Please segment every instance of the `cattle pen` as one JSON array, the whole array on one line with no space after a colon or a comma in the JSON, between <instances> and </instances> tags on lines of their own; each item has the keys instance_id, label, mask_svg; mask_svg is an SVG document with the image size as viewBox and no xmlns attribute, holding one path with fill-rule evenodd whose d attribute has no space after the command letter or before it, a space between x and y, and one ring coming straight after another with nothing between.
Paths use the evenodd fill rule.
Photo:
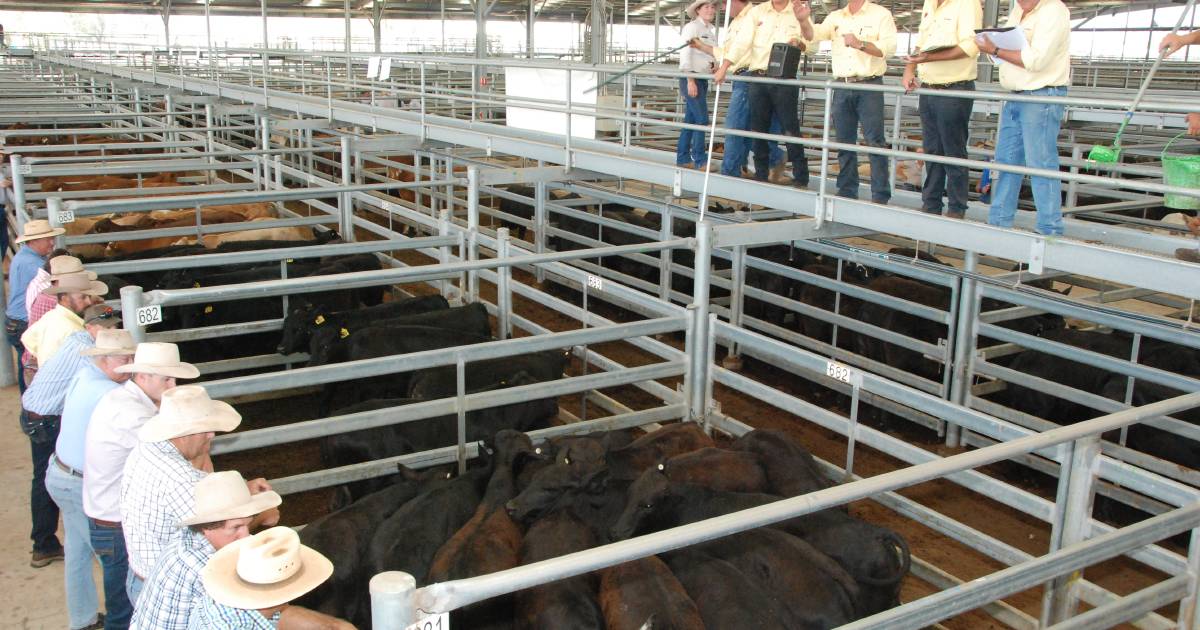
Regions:
<instances>
[{"instance_id":1,"label":"cattle pen","mask_svg":"<svg viewBox=\"0 0 1200 630\"><path fill-rule=\"evenodd\" d=\"M125 282L110 299L136 340L177 342L195 352L204 388L241 409L248 423L211 444L216 465L260 472L284 498L285 521L298 527L329 513L324 492L410 470L445 467L461 474L488 449L470 430L480 413L539 399L554 400L555 422L527 431L535 445L600 432L694 423L723 447L757 429L782 429L804 442L833 486L752 508L492 573L444 581L388 570L369 577L370 627L395 630L487 600L832 508L896 529L908 539L912 562L897 604L841 628L1200 628L1200 465L1197 461L1200 348L1197 266L1173 259L1175 250L1195 246L1185 227L1154 214L1165 194L1200 200L1200 189L1162 183L1164 153L1190 110L1194 65L1170 62L1130 124L1124 163L1098 166L1083 157L1125 114L1143 68L1077 58L1071 96L1051 98L980 89L968 160L923 155L915 111L918 96L896 85L836 85L838 90L883 92L889 118L887 146L843 145L832 138L833 81L801 76L801 137L735 132L807 146L814 171L811 190L677 167L669 151L683 124L672 69L650 67L625 75L598 100L577 99L570 83L619 73L634 56L552 59L379 52L285 49L264 40L261 48L166 45L28 36L28 56L9 54L0 62L0 139L9 158L15 213L6 213L10 234L35 217L69 229L59 241L103 277L146 279L189 273L176 285ZM290 313L314 295L384 289L388 302L436 294L453 306L481 305L494 325L494 339L307 366L317 348L281 350ZM1051 239L1033 232L1033 213L1018 213L1017 230L989 226L987 205L973 200L963 221L921 212L921 192L903 188L899 171L919 160L1062 179L1066 235ZM995 119L1008 101L1063 105L1062 172L994 164ZM339 466L321 462L314 445L332 437L438 420L452 418L454 441ZM399 405L317 409L313 400L338 387L437 369L452 375L450 391ZM832 188L837 152L851 150L890 158L892 202L884 205L837 196ZM555 378L473 390L469 365L562 353L568 358ZM314 240L243 250L199 247L209 238L274 229L310 231ZM523 72L559 73L566 82L565 98L521 93L516 85ZM198 248L159 257L114 256L114 251L182 240ZM298 272L303 264L358 255L373 260L369 269ZM270 273L211 286L202 274L254 265ZM131 220L113 232L82 231L82 224L121 217ZM123 177L128 188L86 188L84 181ZM542 116L544 127L516 125L517 109ZM224 217L217 209L237 206L268 214ZM13 381L12 363L3 361L0 381ZM716 126L717 142L735 134Z\"/></svg>"}]
</instances>

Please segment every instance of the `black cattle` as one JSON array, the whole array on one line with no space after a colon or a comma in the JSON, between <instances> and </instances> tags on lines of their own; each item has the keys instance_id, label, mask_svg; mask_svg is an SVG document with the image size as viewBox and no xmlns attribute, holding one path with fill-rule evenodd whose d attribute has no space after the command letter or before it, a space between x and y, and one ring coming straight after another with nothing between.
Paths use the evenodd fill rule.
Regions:
<instances>
[{"instance_id":1,"label":"black cattle","mask_svg":"<svg viewBox=\"0 0 1200 630\"><path fill-rule=\"evenodd\" d=\"M834 291L809 283L801 282L795 290L796 301L832 313L836 311L840 315L856 316L862 302L858 298L843 294L839 301ZM841 263L842 273L841 280L850 284L864 287L877 275L874 269L861 264L840 262L833 258L832 262L810 262L802 267L803 271L816 275L833 279L837 277L838 269L837 265ZM833 325L814 317L797 314L796 321L796 330L815 340L832 343ZM838 348L852 348L855 332L839 326Z\"/></svg>"},{"instance_id":2,"label":"black cattle","mask_svg":"<svg viewBox=\"0 0 1200 630\"><path fill-rule=\"evenodd\" d=\"M924 354L895 344L884 342L870 335L865 334L854 337L858 354L911 374L930 380L939 382L943 364L935 360L926 358ZM893 309L873 302L863 301L858 316L860 321L908 337L934 344L946 337L946 326L901 310ZM873 291L944 311L950 308L950 291L946 288L898 276L882 276L869 281L868 288Z\"/></svg>"},{"instance_id":3,"label":"black cattle","mask_svg":"<svg viewBox=\"0 0 1200 630\"><path fill-rule=\"evenodd\" d=\"M829 487L835 484L822 474L811 454L799 441L782 431L767 429L756 429L745 434L737 439L731 448L752 453L757 456L757 462L764 471L770 488L769 492L787 497L797 496Z\"/></svg>"},{"instance_id":4,"label":"black cattle","mask_svg":"<svg viewBox=\"0 0 1200 630\"><path fill-rule=\"evenodd\" d=\"M399 341L403 345L392 351L379 344L386 344L401 336L393 334L385 329L404 327L438 328L451 334L460 334L473 341L420 348L424 350L479 342L479 338L491 339L492 332L486 309L482 304L474 303L466 306L414 313L366 322L364 326L354 327L347 325L334 326L330 321L316 327L311 334L309 343L310 365L314 366L417 351L412 349L402 349L411 346L408 341Z\"/></svg>"},{"instance_id":5,"label":"black cattle","mask_svg":"<svg viewBox=\"0 0 1200 630\"><path fill-rule=\"evenodd\" d=\"M671 457L714 445L712 440L697 423L681 422L665 426L639 438L625 447L610 450L606 453L605 462L610 478L631 481L636 478L644 471Z\"/></svg>"},{"instance_id":6,"label":"black cattle","mask_svg":"<svg viewBox=\"0 0 1200 630\"><path fill-rule=\"evenodd\" d=\"M522 630L552 630L556 629L605 630L606 622L597 597L598 586L595 574L586 574L519 591L515 595L515 627ZM592 548L596 544L591 527L568 511L563 510L538 520L530 527L523 540L520 555L520 564L529 564Z\"/></svg>"},{"instance_id":7,"label":"black cattle","mask_svg":"<svg viewBox=\"0 0 1200 630\"><path fill-rule=\"evenodd\" d=\"M439 470L417 473L401 466L399 479L390 486L368 495L348 506L311 522L299 533L302 543L322 553L333 562L334 572L330 579L304 597L300 605L351 621L361 628L370 626L368 583L373 574L366 571L366 553L372 538L364 533L371 532L409 500L430 487L430 483L448 478L446 471Z\"/></svg>"},{"instance_id":8,"label":"black cattle","mask_svg":"<svg viewBox=\"0 0 1200 630\"><path fill-rule=\"evenodd\" d=\"M678 579L664 562L655 555L601 570L599 598L608 630L642 630L646 628L665 628L675 630L705 630L705 624L695 603Z\"/></svg>"},{"instance_id":9,"label":"black cattle","mask_svg":"<svg viewBox=\"0 0 1200 630\"><path fill-rule=\"evenodd\" d=\"M907 544L902 537L890 530L855 519L837 509L828 509L777 523L772 526L797 536L834 560L854 578L859 587L859 599L855 607L860 614L869 615L897 604L901 581L910 568L910 557ZM699 485L672 483L658 470L647 470L630 488L625 509L612 529L612 537L617 540L776 502L782 498L776 495L714 491Z\"/></svg>"},{"instance_id":10,"label":"black cattle","mask_svg":"<svg viewBox=\"0 0 1200 630\"><path fill-rule=\"evenodd\" d=\"M535 217L535 209L534 204L536 191L532 186L521 184L513 184L505 187L505 191L531 199L529 203L506 198L498 197L498 209L502 212L524 220L532 222ZM501 217L500 222L502 226L509 228L516 238L525 239L527 232L526 226ZM567 199L579 199L579 195L572 193L552 192L548 196L547 201L559 201Z\"/></svg>"},{"instance_id":11,"label":"black cattle","mask_svg":"<svg viewBox=\"0 0 1200 630\"><path fill-rule=\"evenodd\" d=\"M745 273L745 285L786 298L798 299L801 284L794 280L747 265ZM747 256L761 259L796 269L801 269L816 262L816 257L809 252L789 245L773 245L746 249ZM766 321L780 327L785 326L788 309L756 298L745 297L743 311L745 315Z\"/></svg>"},{"instance_id":12,"label":"black cattle","mask_svg":"<svg viewBox=\"0 0 1200 630\"><path fill-rule=\"evenodd\" d=\"M535 353L467 363L465 367L465 383L468 390L475 391L498 386L511 386L510 382L515 375L523 373L528 382L544 382L561 379L569 354L563 351L544 351ZM408 397L428 400L453 396L457 394L457 371L455 366L444 366L417 371L410 380Z\"/></svg>"},{"instance_id":13,"label":"black cattle","mask_svg":"<svg viewBox=\"0 0 1200 630\"><path fill-rule=\"evenodd\" d=\"M479 503L492 472L492 460L490 454L481 454L481 461L465 474L433 487L416 496L397 510L372 532L360 533L372 537L366 557L371 576L384 571L402 571L410 574L423 586L434 556L444 543L470 519Z\"/></svg>"},{"instance_id":14,"label":"black cattle","mask_svg":"<svg viewBox=\"0 0 1200 630\"><path fill-rule=\"evenodd\" d=\"M807 543L783 532L764 528L724 537L702 545L701 550L710 555L728 562L747 576L755 578L769 600L778 604L778 614L788 628L820 630L841 626L857 618L856 605L860 599L858 586L842 567Z\"/></svg>"},{"instance_id":15,"label":"black cattle","mask_svg":"<svg viewBox=\"0 0 1200 630\"><path fill-rule=\"evenodd\" d=\"M793 630L780 619L780 603L771 600L763 590L758 580L749 578L730 563L693 548L685 548L664 555L664 559L698 608L706 628L753 628L757 630Z\"/></svg>"},{"instance_id":16,"label":"black cattle","mask_svg":"<svg viewBox=\"0 0 1200 630\"><path fill-rule=\"evenodd\" d=\"M312 335L315 331L323 328L338 329L342 328L355 329L380 320L428 312L449 309L449 304L440 294L414 297L385 303L374 306L342 311L332 311L319 304L306 303L293 307L283 323L282 337L277 351L281 354L288 354L308 349Z\"/></svg>"},{"instance_id":17,"label":"black cattle","mask_svg":"<svg viewBox=\"0 0 1200 630\"><path fill-rule=\"evenodd\" d=\"M428 583L437 583L489 574L515 567L519 564L522 539L521 532L506 511L505 504L515 494L515 477L526 460L534 456L534 449L529 437L520 431L504 430L496 434L493 472L483 496L471 518L444 543L434 556L429 568ZM513 628L514 603L512 595L502 595L455 610L451 614L451 627L486 630Z\"/></svg>"},{"instance_id":18,"label":"black cattle","mask_svg":"<svg viewBox=\"0 0 1200 630\"><path fill-rule=\"evenodd\" d=\"M600 240L610 245L627 245L651 242L652 239L620 229L603 227L596 223L572 216L560 215L555 226L559 229L576 235L594 240ZM658 269L629 259L623 256L607 256L600 259L599 264L604 267L649 282L657 284L659 277ZM635 211L632 207L621 204L603 204L601 213L603 217L635 226L653 230L657 233L661 226ZM555 235L548 239L548 246L556 251L566 251L590 248L591 245L578 243L568 238Z\"/></svg>"},{"instance_id":19,"label":"black cattle","mask_svg":"<svg viewBox=\"0 0 1200 630\"><path fill-rule=\"evenodd\" d=\"M1131 448L1192 469L1200 468L1200 444L1195 441L1143 423L1128 426L1126 445ZM1138 407L1183 395L1187 393L1172 388L1140 380L1135 383L1131 402L1133 406ZM1101 393L1107 398L1121 402L1125 400L1127 388L1127 376L1114 374L1109 377ZM1174 413L1170 417L1195 425L1200 426L1200 407Z\"/></svg>"},{"instance_id":20,"label":"black cattle","mask_svg":"<svg viewBox=\"0 0 1200 630\"><path fill-rule=\"evenodd\" d=\"M659 464L658 468L672 482L697 484L717 490L740 492L769 492L768 480L759 457L756 453L730 450L713 447L707 447L698 450L674 456Z\"/></svg>"}]
</instances>

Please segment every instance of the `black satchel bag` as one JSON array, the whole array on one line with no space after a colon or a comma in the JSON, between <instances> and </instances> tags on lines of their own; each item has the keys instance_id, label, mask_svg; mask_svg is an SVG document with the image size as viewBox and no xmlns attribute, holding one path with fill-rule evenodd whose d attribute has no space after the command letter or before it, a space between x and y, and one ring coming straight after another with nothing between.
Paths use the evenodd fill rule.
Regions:
<instances>
[{"instance_id":1,"label":"black satchel bag","mask_svg":"<svg viewBox=\"0 0 1200 630\"><path fill-rule=\"evenodd\" d=\"M59 432L61 418L57 416L42 416L34 417L23 409L19 416L19 420L22 432L26 434L33 443L40 444L56 440Z\"/></svg>"}]
</instances>

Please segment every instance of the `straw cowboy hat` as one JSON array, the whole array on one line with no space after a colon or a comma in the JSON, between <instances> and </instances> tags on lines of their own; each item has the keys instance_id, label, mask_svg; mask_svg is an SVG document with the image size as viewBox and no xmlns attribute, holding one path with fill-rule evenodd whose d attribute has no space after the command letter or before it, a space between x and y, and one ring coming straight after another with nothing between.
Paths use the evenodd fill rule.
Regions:
<instances>
[{"instance_id":1,"label":"straw cowboy hat","mask_svg":"<svg viewBox=\"0 0 1200 630\"><path fill-rule=\"evenodd\" d=\"M696 18L698 14L698 10L705 5L716 5L712 0L694 0L685 10L688 17L692 19Z\"/></svg>"},{"instance_id":2,"label":"straw cowboy hat","mask_svg":"<svg viewBox=\"0 0 1200 630\"><path fill-rule=\"evenodd\" d=\"M52 228L47 220L41 219L31 220L26 222L23 228L23 235L14 240L15 243L21 243L44 238L59 236L65 233L65 229L61 228Z\"/></svg>"},{"instance_id":3,"label":"straw cowboy hat","mask_svg":"<svg viewBox=\"0 0 1200 630\"><path fill-rule=\"evenodd\" d=\"M120 329L104 329L97 332L94 347L80 351L80 356L99 356L130 355L134 354L136 344L128 330Z\"/></svg>"},{"instance_id":4,"label":"straw cowboy hat","mask_svg":"<svg viewBox=\"0 0 1200 630\"><path fill-rule=\"evenodd\" d=\"M120 313L105 304L95 304L86 308L81 316L85 325L98 325L107 328L113 328L121 324ZM130 354L132 354L132 347L136 344L131 344L131 350Z\"/></svg>"},{"instance_id":5,"label":"straw cowboy hat","mask_svg":"<svg viewBox=\"0 0 1200 630\"><path fill-rule=\"evenodd\" d=\"M213 555L201 572L202 581L209 596L218 603L236 608L258 610L275 607L296 599L314 589L328 579L333 571L333 565L326 557L311 548L301 545L298 534L288 527L278 526L228 544Z\"/></svg>"},{"instance_id":6,"label":"straw cowboy hat","mask_svg":"<svg viewBox=\"0 0 1200 630\"><path fill-rule=\"evenodd\" d=\"M279 494L273 491L267 491L251 495L244 479L238 471L223 471L209 474L198 482L195 487L195 507L193 516L178 522L181 527L250 517L280 505L282 500Z\"/></svg>"},{"instance_id":7,"label":"straw cowboy hat","mask_svg":"<svg viewBox=\"0 0 1200 630\"><path fill-rule=\"evenodd\" d=\"M81 261L77 258L73 256L64 255L55 257L50 259L50 270L51 278L55 280L67 275L79 274L84 273L91 280L97 279L96 272L86 271Z\"/></svg>"},{"instance_id":8,"label":"straw cowboy hat","mask_svg":"<svg viewBox=\"0 0 1200 630\"><path fill-rule=\"evenodd\" d=\"M177 378L196 378L199 374L199 370L191 364L180 361L177 345L172 343L150 342L144 342L137 345L133 363L117 367L115 371L122 373L145 373Z\"/></svg>"},{"instance_id":9,"label":"straw cowboy hat","mask_svg":"<svg viewBox=\"0 0 1200 630\"><path fill-rule=\"evenodd\" d=\"M157 442L190 435L211 432L230 432L240 424L241 416L232 406L224 402L211 399L203 387L196 385L184 385L167 390L162 394L159 413L151 418L139 429L138 438L145 442Z\"/></svg>"},{"instance_id":10,"label":"straw cowboy hat","mask_svg":"<svg viewBox=\"0 0 1200 630\"><path fill-rule=\"evenodd\" d=\"M48 295L55 295L71 293L80 293L93 296L102 296L108 293L108 287L105 283L89 278L86 272L60 276L53 284L42 292Z\"/></svg>"}]
</instances>

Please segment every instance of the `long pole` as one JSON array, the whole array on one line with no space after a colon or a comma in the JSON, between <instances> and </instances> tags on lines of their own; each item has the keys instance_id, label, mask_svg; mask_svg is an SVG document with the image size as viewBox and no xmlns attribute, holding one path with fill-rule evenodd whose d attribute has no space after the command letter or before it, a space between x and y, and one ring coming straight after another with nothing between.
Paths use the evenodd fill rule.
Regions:
<instances>
[{"instance_id":1,"label":"long pole","mask_svg":"<svg viewBox=\"0 0 1200 630\"><path fill-rule=\"evenodd\" d=\"M708 191L711 174L712 162L712 156L715 140L715 130L721 93L721 84L715 84L714 89L714 107L710 122L710 126L707 151L707 161L704 173L701 193L698 204L700 221L703 221L706 213ZM720 33L727 32L730 21L731 0L726 0L724 16L724 26ZM744 6L743 11L749 8Z\"/></svg>"}]
</instances>

